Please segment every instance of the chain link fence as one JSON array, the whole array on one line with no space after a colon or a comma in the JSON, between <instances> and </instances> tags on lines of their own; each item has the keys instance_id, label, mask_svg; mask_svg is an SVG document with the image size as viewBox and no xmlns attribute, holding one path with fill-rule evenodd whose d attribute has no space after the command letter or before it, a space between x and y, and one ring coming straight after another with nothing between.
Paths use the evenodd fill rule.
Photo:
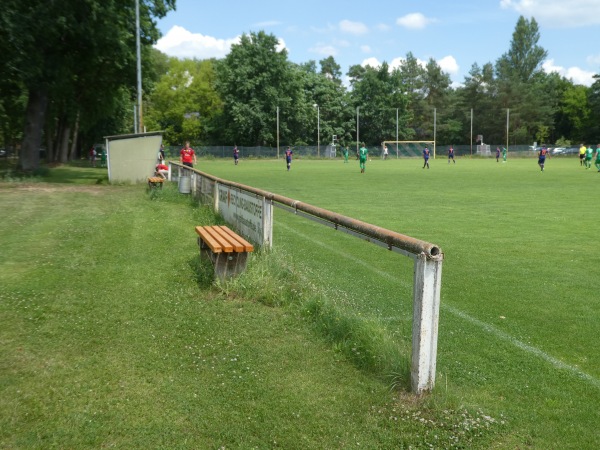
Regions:
<instances>
[{"instance_id":1,"label":"chain link fence","mask_svg":"<svg viewBox=\"0 0 600 450\"><path fill-rule=\"evenodd\" d=\"M245 146L238 146L239 158L254 159L268 159L283 158L287 146L280 146L279 151L276 147L260 146L249 147ZM330 146L324 145L314 146L291 146L295 158L330 158L334 156ZM489 144L490 153L483 153L478 151L478 145L453 145L455 156L460 157L495 158L496 148L502 149L506 144ZM233 146L192 146L198 157L233 158ZM398 146L398 152L395 144L388 144L389 158L421 157L424 145L403 144ZM527 145L510 145L507 150L512 157L536 157L538 151ZM167 159L179 158L179 152L183 146L165 146L165 155ZM383 154L382 146L368 146L370 158L380 158ZM446 157L451 145L436 145L435 152L437 157ZM356 154L356 145L348 147L351 158ZM342 158L341 148L338 146L335 152L335 157ZM430 150L433 155L433 148L429 145Z\"/></svg>"}]
</instances>

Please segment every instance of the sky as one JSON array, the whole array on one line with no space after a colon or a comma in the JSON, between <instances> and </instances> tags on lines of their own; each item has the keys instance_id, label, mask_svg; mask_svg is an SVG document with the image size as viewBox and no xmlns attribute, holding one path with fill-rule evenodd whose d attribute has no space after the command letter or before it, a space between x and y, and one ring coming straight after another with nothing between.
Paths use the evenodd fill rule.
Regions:
<instances>
[{"instance_id":1,"label":"sky","mask_svg":"<svg viewBox=\"0 0 600 450\"><path fill-rule=\"evenodd\" d=\"M264 31L277 37L281 46L286 48L289 60L296 63L317 62L331 55L339 65L347 83L346 74L350 66L358 64L376 67L385 61L394 68L411 52L423 65L432 57L450 77L454 86L462 85L473 64L494 63L508 51L519 15L537 20L540 33L538 44L549 53L542 66L546 72L557 72L578 84L589 86L594 82L593 75L600 72L600 0L362 0L228 0L222 1L176 0L177 9L156 23L163 36L155 46L167 55L182 58L223 58L244 33Z\"/></svg>"}]
</instances>

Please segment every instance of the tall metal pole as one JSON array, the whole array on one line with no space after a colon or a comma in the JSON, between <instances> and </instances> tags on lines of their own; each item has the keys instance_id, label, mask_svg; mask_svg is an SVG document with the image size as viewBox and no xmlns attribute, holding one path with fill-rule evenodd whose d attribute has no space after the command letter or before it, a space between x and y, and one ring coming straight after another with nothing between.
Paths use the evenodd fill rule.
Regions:
<instances>
[{"instance_id":1,"label":"tall metal pole","mask_svg":"<svg viewBox=\"0 0 600 450\"><path fill-rule=\"evenodd\" d=\"M356 149L358 155L359 147L359 106L357 106L356 115L357 119L356 130Z\"/></svg>"},{"instance_id":2,"label":"tall metal pole","mask_svg":"<svg viewBox=\"0 0 600 450\"><path fill-rule=\"evenodd\" d=\"M396 108L396 141L400 140L399 139L399 119L398 121L399 114L399 110L400 109ZM399 158L398 143L397 141L396 143L396 148L397 158Z\"/></svg>"},{"instance_id":3,"label":"tall metal pole","mask_svg":"<svg viewBox=\"0 0 600 450\"><path fill-rule=\"evenodd\" d=\"M436 156L436 128L437 122L436 124L437 119L436 112L437 112L437 108L434 108L434 137L433 156L435 160Z\"/></svg>"},{"instance_id":4,"label":"tall metal pole","mask_svg":"<svg viewBox=\"0 0 600 450\"><path fill-rule=\"evenodd\" d=\"M279 106L277 106L277 121L276 119L277 125L277 159L279 159L280 144L279 127Z\"/></svg>"},{"instance_id":5,"label":"tall metal pole","mask_svg":"<svg viewBox=\"0 0 600 450\"><path fill-rule=\"evenodd\" d=\"M319 105L317 105L317 109L318 127L318 158L320 158L320 110Z\"/></svg>"},{"instance_id":6,"label":"tall metal pole","mask_svg":"<svg viewBox=\"0 0 600 450\"><path fill-rule=\"evenodd\" d=\"M133 106L133 133L136 134L138 130L137 125L137 108L135 104Z\"/></svg>"},{"instance_id":7,"label":"tall metal pole","mask_svg":"<svg viewBox=\"0 0 600 450\"><path fill-rule=\"evenodd\" d=\"M509 108L507 108L507 116L506 133L506 149L508 152L509 142Z\"/></svg>"},{"instance_id":8,"label":"tall metal pole","mask_svg":"<svg viewBox=\"0 0 600 450\"><path fill-rule=\"evenodd\" d=\"M470 146L470 150L471 156L472 158L473 150L473 108L471 108L471 133Z\"/></svg>"},{"instance_id":9,"label":"tall metal pole","mask_svg":"<svg viewBox=\"0 0 600 450\"><path fill-rule=\"evenodd\" d=\"M142 99L142 88L141 65L141 54L140 31L140 19L139 4L139 0L136 0L135 6L136 8L136 39L137 61L137 83L138 105L138 129L140 133L142 133L143 127Z\"/></svg>"}]
</instances>

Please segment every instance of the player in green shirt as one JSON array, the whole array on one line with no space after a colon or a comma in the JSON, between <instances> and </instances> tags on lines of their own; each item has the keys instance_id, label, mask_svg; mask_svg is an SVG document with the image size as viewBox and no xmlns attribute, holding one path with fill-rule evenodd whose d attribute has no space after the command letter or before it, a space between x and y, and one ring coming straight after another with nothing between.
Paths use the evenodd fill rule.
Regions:
<instances>
[{"instance_id":1,"label":"player in green shirt","mask_svg":"<svg viewBox=\"0 0 600 450\"><path fill-rule=\"evenodd\" d=\"M586 148L585 159L584 166L585 164L586 169L587 169L591 168L592 164L593 150L591 146L590 146Z\"/></svg>"},{"instance_id":2,"label":"player in green shirt","mask_svg":"<svg viewBox=\"0 0 600 450\"><path fill-rule=\"evenodd\" d=\"M599 173L600 171L600 144L598 144L596 148L596 156L595 165L598 170Z\"/></svg>"},{"instance_id":3,"label":"player in green shirt","mask_svg":"<svg viewBox=\"0 0 600 450\"><path fill-rule=\"evenodd\" d=\"M503 162L506 162L507 158L507 149L504 147L503 146L502 152L503 158Z\"/></svg>"},{"instance_id":4,"label":"player in green shirt","mask_svg":"<svg viewBox=\"0 0 600 450\"><path fill-rule=\"evenodd\" d=\"M358 153L359 159L359 164L361 169L361 173L364 173L366 168L366 162L368 154L368 149L366 148L364 143L362 143Z\"/></svg>"},{"instance_id":5,"label":"player in green shirt","mask_svg":"<svg viewBox=\"0 0 600 450\"><path fill-rule=\"evenodd\" d=\"M348 146L344 146L342 152L343 152L344 162L344 163L348 163L348 159L349 151L347 147Z\"/></svg>"}]
</instances>

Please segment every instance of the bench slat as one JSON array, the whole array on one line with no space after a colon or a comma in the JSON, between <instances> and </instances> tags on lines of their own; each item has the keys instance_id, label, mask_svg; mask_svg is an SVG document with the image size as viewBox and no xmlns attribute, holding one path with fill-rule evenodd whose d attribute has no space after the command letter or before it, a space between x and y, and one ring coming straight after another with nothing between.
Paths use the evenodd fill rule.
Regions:
<instances>
[{"instance_id":1,"label":"bench slat","mask_svg":"<svg viewBox=\"0 0 600 450\"><path fill-rule=\"evenodd\" d=\"M218 226L214 226L213 229L223 240L232 245L233 251L238 253L243 252L245 248L243 244L239 240L240 236L236 235L232 235L223 230L223 227Z\"/></svg>"},{"instance_id":2,"label":"bench slat","mask_svg":"<svg viewBox=\"0 0 600 450\"><path fill-rule=\"evenodd\" d=\"M215 253L225 252L226 253L237 252L235 253L252 252L254 249L253 245L237 234L226 226L195 226L196 231L211 249Z\"/></svg>"},{"instance_id":3,"label":"bench slat","mask_svg":"<svg viewBox=\"0 0 600 450\"><path fill-rule=\"evenodd\" d=\"M204 226L205 230L209 233L214 240L218 242L221 247L223 252L230 253L234 251L233 245L226 239L225 239L220 235L216 226Z\"/></svg>"},{"instance_id":4,"label":"bench slat","mask_svg":"<svg viewBox=\"0 0 600 450\"><path fill-rule=\"evenodd\" d=\"M197 226L195 229L197 233L209 247L214 253L219 253L223 252L223 248L219 242L205 229L208 227Z\"/></svg>"},{"instance_id":5,"label":"bench slat","mask_svg":"<svg viewBox=\"0 0 600 450\"><path fill-rule=\"evenodd\" d=\"M220 226L221 230L223 231L233 238L238 242L244 247L243 250L239 251L253 252L254 248L253 245L234 232L226 226Z\"/></svg>"}]
</instances>

